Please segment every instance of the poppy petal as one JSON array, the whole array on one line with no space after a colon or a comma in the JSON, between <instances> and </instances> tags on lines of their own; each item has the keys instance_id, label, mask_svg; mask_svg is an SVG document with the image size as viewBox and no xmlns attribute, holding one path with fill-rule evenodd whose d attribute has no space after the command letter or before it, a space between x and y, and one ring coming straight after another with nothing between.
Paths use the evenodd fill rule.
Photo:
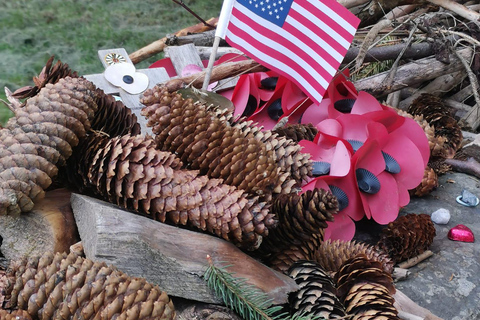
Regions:
<instances>
[{"instance_id":1,"label":"poppy petal","mask_svg":"<svg viewBox=\"0 0 480 320\"><path fill-rule=\"evenodd\" d=\"M352 240L355 234L355 224L349 216L340 212L334 216L334 222L327 221L328 226L325 230L324 240L325 239L349 241Z\"/></svg>"}]
</instances>

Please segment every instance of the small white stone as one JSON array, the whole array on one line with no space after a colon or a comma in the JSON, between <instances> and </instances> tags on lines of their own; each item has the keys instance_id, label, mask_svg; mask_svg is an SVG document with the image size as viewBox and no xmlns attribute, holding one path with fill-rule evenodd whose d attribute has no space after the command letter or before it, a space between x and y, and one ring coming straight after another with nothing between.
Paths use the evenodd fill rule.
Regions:
<instances>
[{"instance_id":1,"label":"small white stone","mask_svg":"<svg viewBox=\"0 0 480 320\"><path fill-rule=\"evenodd\" d=\"M448 209L440 208L431 214L431 219L434 223L439 224L447 224L449 221L451 216L449 211Z\"/></svg>"}]
</instances>

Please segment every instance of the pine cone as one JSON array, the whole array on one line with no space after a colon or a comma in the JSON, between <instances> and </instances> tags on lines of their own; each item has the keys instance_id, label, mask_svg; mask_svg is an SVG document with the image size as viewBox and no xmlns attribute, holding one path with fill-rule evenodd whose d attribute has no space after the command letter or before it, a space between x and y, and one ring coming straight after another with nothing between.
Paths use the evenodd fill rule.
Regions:
<instances>
[{"instance_id":1,"label":"pine cone","mask_svg":"<svg viewBox=\"0 0 480 320\"><path fill-rule=\"evenodd\" d=\"M44 87L49 83L53 84L57 83L60 79L68 77L76 78L78 76L77 72L71 70L68 65L63 63L59 59L56 64L52 67L54 56L51 56L47 62L46 66L43 68L41 72L37 77L33 77L33 81L36 86L28 86L20 88L13 93L12 97L19 99L23 99L32 97L38 94L40 90Z\"/></svg>"},{"instance_id":2,"label":"pine cone","mask_svg":"<svg viewBox=\"0 0 480 320\"><path fill-rule=\"evenodd\" d=\"M303 181L307 181L308 177L312 177L312 164L309 154L301 152L301 147L294 141L286 137L283 137L272 131L268 130L264 130L260 127L255 125L252 121L245 121L241 118L237 120L232 116L227 116L228 119L232 126L240 129L245 134L252 133L258 141L262 142L267 146L267 150L274 150L275 154L275 161L282 171L288 174L292 179L285 181L293 186L294 181L299 184Z\"/></svg>"},{"instance_id":3,"label":"pine cone","mask_svg":"<svg viewBox=\"0 0 480 320\"><path fill-rule=\"evenodd\" d=\"M409 190L410 195L416 196L419 197L425 196L431 193L434 189L438 187L438 178L437 174L431 167L427 165L426 169L425 167L424 175L420 184L415 188L411 190Z\"/></svg>"},{"instance_id":4,"label":"pine cone","mask_svg":"<svg viewBox=\"0 0 480 320\"><path fill-rule=\"evenodd\" d=\"M116 101L114 97L110 95L106 95L103 91L98 89L98 97L96 101L98 109L91 124L91 129L94 130L101 131L107 134L111 137L124 135L128 134L132 135L136 135L141 133L140 125L137 121L136 115L120 101Z\"/></svg>"},{"instance_id":5,"label":"pine cone","mask_svg":"<svg viewBox=\"0 0 480 320\"><path fill-rule=\"evenodd\" d=\"M442 156L446 158L453 158L457 150L460 148L463 137L461 129L457 122L452 115L448 107L444 104L442 99L430 94L422 94L420 97L413 101L411 106L408 108L408 112L414 115L423 115L424 119L432 126L435 128L435 136L440 137L444 137L445 141L441 152L431 153L434 155Z\"/></svg>"},{"instance_id":6,"label":"pine cone","mask_svg":"<svg viewBox=\"0 0 480 320\"><path fill-rule=\"evenodd\" d=\"M397 263L416 256L422 253L430 247L436 234L436 231L429 215L425 214L416 214L412 213L399 217L396 221L389 223L387 227L383 229L379 240L377 244L377 247L385 252Z\"/></svg>"},{"instance_id":7,"label":"pine cone","mask_svg":"<svg viewBox=\"0 0 480 320\"><path fill-rule=\"evenodd\" d=\"M328 226L326 221L333 221L335 215L338 211L338 203L337 199L331 192L321 189L309 190L302 194L298 195L294 193L285 195L279 195L274 201L271 208L271 213L275 214L279 221L277 227L271 230L269 236L264 240L261 250L268 252L280 252L286 247L293 245L298 245L305 241L307 241L314 235L318 236L319 242L323 241L324 229Z\"/></svg>"},{"instance_id":8,"label":"pine cone","mask_svg":"<svg viewBox=\"0 0 480 320\"><path fill-rule=\"evenodd\" d=\"M92 135L85 142L79 152L80 158L74 162L78 164L76 169L83 178L89 189L110 202L142 213L153 219L178 225L186 225L207 231L247 249L255 249L260 245L262 238L275 223L273 215L269 214L265 203L261 202L255 197L249 197L244 191L222 183L220 179L209 179L205 176L199 176L197 171L181 169L182 162L171 153L157 150L153 138L141 136L125 136L109 139L104 135Z\"/></svg>"},{"instance_id":9,"label":"pine cone","mask_svg":"<svg viewBox=\"0 0 480 320\"><path fill-rule=\"evenodd\" d=\"M319 265L311 261L298 261L289 269L288 273L296 282L300 288L297 292L290 294L289 301L292 315L297 312L301 314L312 316L317 316L323 319L343 319L346 315L344 307L338 299L336 295L336 290L333 281Z\"/></svg>"},{"instance_id":10,"label":"pine cone","mask_svg":"<svg viewBox=\"0 0 480 320\"><path fill-rule=\"evenodd\" d=\"M285 126L274 129L273 132L277 134L282 137L285 137L296 142L303 140L313 141L318 132L318 129L310 123L308 124L288 124Z\"/></svg>"},{"instance_id":11,"label":"pine cone","mask_svg":"<svg viewBox=\"0 0 480 320\"><path fill-rule=\"evenodd\" d=\"M229 125L225 118L225 113L214 108L199 104L194 104L191 99L184 100L181 95L176 93L170 94L165 87L158 86L145 92L141 102L146 106L141 113L148 118L148 124L156 136L155 140L159 149L175 153L186 165L187 169L200 170L200 174L206 175L210 178L222 178L226 184L234 186L256 195L269 197L272 192L279 193L291 193L292 184L285 183L289 178L288 173L282 173L276 163L273 151L269 149L251 134L245 134L240 130Z\"/></svg>"},{"instance_id":12,"label":"pine cone","mask_svg":"<svg viewBox=\"0 0 480 320\"><path fill-rule=\"evenodd\" d=\"M452 170L451 166L446 163L444 158L440 157L430 157L428 164L428 168L429 166L437 175L441 175L446 173ZM457 156L460 152L457 152L456 155Z\"/></svg>"},{"instance_id":13,"label":"pine cone","mask_svg":"<svg viewBox=\"0 0 480 320\"><path fill-rule=\"evenodd\" d=\"M54 254L48 253L43 256L15 262L10 267L3 281L7 281L4 308L25 310L32 318L49 319L172 319L176 316L173 305L167 294L144 279L130 277L118 270L103 263L92 261L73 254Z\"/></svg>"},{"instance_id":14,"label":"pine cone","mask_svg":"<svg viewBox=\"0 0 480 320\"><path fill-rule=\"evenodd\" d=\"M380 262L384 271L392 275L394 263L383 251L378 251L375 247L367 244L354 241L342 241L338 240L332 241L329 239L318 246L315 252L315 259L325 271L334 272L338 272L341 266L348 260L360 254L364 254L369 260Z\"/></svg>"},{"instance_id":15,"label":"pine cone","mask_svg":"<svg viewBox=\"0 0 480 320\"><path fill-rule=\"evenodd\" d=\"M339 299L344 305L347 313L352 316L352 319L390 319L395 320L399 319L397 315L399 313L393 305L394 301L392 294L396 292L391 275L383 271L381 262L369 260L366 255L360 253L357 257L347 260L336 274L334 280L337 287L337 295Z\"/></svg>"},{"instance_id":16,"label":"pine cone","mask_svg":"<svg viewBox=\"0 0 480 320\"><path fill-rule=\"evenodd\" d=\"M83 138L90 127L90 122L97 107L94 101L95 89L93 84L82 78L65 78L59 80L55 85L48 84L34 97L27 100L25 104L15 110L15 116L8 121L4 129L0 129L0 163L2 170L0 174L0 214L17 214L31 210L35 201L43 197L45 189L49 187L58 171L57 165L63 165L68 157L72 154L72 148L78 144L79 139Z\"/></svg>"},{"instance_id":17,"label":"pine cone","mask_svg":"<svg viewBox=\"0 0 480 320\"><path fill-rule=\"evenodd\" d=\"M323 232L313 235L309 240L296 244L284 247L280 250L275 249L273 253L270 253L259 251L263 259L267 265L273 269L281 272L287 274L290 267L296 262L300 260L306 260L313 261L315 258L315 253L321 242L323 238Z\"/></svg>"}]
</instances>

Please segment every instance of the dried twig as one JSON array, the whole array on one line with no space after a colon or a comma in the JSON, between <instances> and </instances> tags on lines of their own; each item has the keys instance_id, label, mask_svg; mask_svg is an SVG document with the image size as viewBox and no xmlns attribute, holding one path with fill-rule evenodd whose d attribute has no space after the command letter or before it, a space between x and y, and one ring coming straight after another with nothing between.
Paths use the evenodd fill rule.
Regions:
<instances>
[{"instance_id":1,"label":"dried twig","mask_svg":"<svg viewBox=\"0 0 480 320\"><path fill-rule=\"evenodd\" d=\"M179 5L185 9L197 19L206 26L211 27L209 28L215 29L215 26L214 26L210 24L202 18L186 5L183 1L184 0L177 1L179 0L171 0L175 3Z\"/></svg>"},{"instance_id":2,"label":"dried twig","mask_svg":"<svg viewBox=\"0 0 480 320\"><path fill-rule=\"evenodd\" d=\"M384 86L388 89L390 89L399 64L406 50L410 45L412 41L414 33L415 33L417 29L417 28L416 24L414 26L410 32L409 36L406 42L406 45L395 60L386 79Z\"/></svg>"},{"instance_id":3,"label":"dried twig","mask_svg":"<svg viewBox=\"0 0 480 320\"><path fill-rule=\"evenodd\" d=\"M398 265L399 268L407 269L414 266L428 258L433 255L433 252L431 250L427 250L421 254L407 260L399 264Z\"/></svg>"}]
</instances>

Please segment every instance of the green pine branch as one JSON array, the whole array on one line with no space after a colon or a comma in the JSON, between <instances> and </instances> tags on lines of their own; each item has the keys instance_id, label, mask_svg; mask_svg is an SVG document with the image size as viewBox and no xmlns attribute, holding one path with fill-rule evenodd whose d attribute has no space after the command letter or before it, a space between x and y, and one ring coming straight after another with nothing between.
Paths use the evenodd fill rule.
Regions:
<instances>
[{"instance_id":1,"label":"green pine branch","mask_svg":"<svg viewBox=\"0 0 480 320\"><path fill-rule=\"evenodd\" d=\"M313 317L308 315L300 314L295 314L289 317L287 313L278 313L282 310L282 306L272 306L272 299L268 298L268 295L255 286L247 283L245 279L241 278L237 278L227 271L228 266L220 267L215 266L210 256L207 256L209 266L204 274L204 278L207 282L207 286L213 290L215 294L221 297L226 306L238 313L243 319L248 320L317 320L324 319L317 316Z\"/></svg>"}]
</instances>

